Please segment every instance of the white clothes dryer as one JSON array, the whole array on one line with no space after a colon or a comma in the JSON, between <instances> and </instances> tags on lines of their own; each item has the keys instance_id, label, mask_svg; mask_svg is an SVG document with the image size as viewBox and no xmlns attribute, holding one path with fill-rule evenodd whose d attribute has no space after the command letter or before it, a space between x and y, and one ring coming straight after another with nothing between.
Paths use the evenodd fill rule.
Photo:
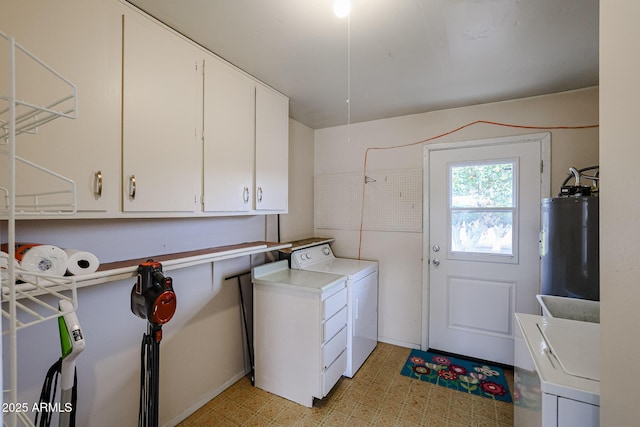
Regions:
<instances>
[{"instance_id":1,"label":"white clothes dryer","mask_svg":"<svg viewBox=\"0 0 640 427\"><path fill-rule=\"evenodd\" d=\"M293 251L291 255L291 269L313 271L343 275L347 277L347 367L343 375L352 378L375 348L378 341L378 263L374 261L368 261L335 257L329 244L316 245Z\"/></svg>"}]
</instances>

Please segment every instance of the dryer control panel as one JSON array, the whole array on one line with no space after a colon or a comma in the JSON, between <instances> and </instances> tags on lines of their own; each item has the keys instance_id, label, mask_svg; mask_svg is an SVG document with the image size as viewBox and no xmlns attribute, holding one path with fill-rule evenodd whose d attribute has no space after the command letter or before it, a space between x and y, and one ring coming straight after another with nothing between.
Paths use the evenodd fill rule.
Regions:
<instances>
[{"instance_id":1,"label":"dryer control panel","mask_svg":"<svg viewBox=\"0 0 640 427\"><path fill-rule=\"evenodd\" d=\"M295 269L303 269L317 262L323 261L328 259L335 258L335 257L328 243L323 245L315 246L297 251L293 252L291 258L291 267Z\"/></svg>"}]
</instances>

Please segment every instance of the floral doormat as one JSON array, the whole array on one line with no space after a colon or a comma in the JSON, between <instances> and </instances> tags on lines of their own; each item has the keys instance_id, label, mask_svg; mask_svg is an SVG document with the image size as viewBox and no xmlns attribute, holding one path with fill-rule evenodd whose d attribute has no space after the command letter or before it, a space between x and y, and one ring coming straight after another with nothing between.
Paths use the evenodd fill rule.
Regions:
<instances>
[{"instance_id":1,"label":"floral doormat","mask_svg":"<svg viewBox=\"0 0 640 427\"><path fill-rule=\"evenodd\" d=\"M506 378L501 368L481 363L419 350L412 350L401 372L402 375L463 392L505 402L512 402Z\"/></svg>"}]
</instances>

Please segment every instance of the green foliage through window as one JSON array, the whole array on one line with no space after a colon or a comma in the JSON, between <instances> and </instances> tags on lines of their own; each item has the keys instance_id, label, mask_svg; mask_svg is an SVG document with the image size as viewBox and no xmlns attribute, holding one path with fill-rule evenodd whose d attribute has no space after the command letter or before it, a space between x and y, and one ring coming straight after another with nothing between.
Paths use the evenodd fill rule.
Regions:
<instances>
[{"instance_id":1,"label":"green foliage through window","mask_svg":"<svg viewBox=\"0 0 640 427\"><path fill-rule=\"evenodd\" d=\"M513 251L513 239L512 232L515 209L514 176L515 162L509 161L505 162L486 164L458 165L450 166L450 187L451 248L455 252L487 253L512 255Z\"/></svg>"},{"instance_id":2,"label":"green foliage through window","mask_svg":"<svg viewBox=\"0 0 640 427\"><path fill-rule=\"evenodd\" d=\"M513 207L514 166L513 162L475 165L455 166L451 167L451 207Z\"/></svg>"}]
</instances>

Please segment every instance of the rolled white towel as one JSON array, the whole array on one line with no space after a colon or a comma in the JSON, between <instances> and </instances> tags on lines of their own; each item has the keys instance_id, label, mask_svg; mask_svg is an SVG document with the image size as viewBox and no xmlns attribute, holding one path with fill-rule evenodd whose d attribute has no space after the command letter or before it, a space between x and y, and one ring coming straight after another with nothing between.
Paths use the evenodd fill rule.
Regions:
<instances>
[{"instance_id":1,"label":"rolled white towel","mask_svg":"<svg viewBox=\"0 0 640 427\"><path fill-rule=\"evenodd\" d=\"M6 252L0 251L0 278L5 281L8 277L8 266L9 266L8 262L9 256ZM15 268L19 268L19 264L17 260L13 260Z\"/></svg>"},{"instance_id":2,"label":"rolled white towel","mask_svg":"<svg viewBox=\"0 0 640 427\"><path fill-rule=\"evenodd\" d=\"M94 273L99 268L99 260L95 255L89 252L75 249L63 249L68 258L66 270L67 274L79 276Z\"/></svg>"},{"instance_id":3,"label":"rolled white towel","mask_svg":"<svg viewBox=\"0 0 640 427\"><path fill-rule=\"evenodd\" d=\"M27 271L50 274L56 276L62 276L66 273L68 259L67 255L61 248L52 245L38 244L16 244L16 258L19 262L21 268Z\"/></svg>"}]
</instances>

